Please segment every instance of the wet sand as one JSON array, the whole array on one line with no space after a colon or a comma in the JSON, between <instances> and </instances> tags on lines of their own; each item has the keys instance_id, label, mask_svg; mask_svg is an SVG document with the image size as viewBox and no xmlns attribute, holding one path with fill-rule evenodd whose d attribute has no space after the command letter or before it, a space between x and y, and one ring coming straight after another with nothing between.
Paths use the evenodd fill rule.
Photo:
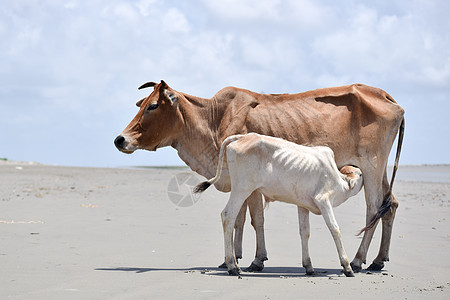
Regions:
<instances>
[{"instance_id":1,"label":"wet sand","mask_svg":"<svg viewBox=\"0 0 450 300\"><path fill-rule=\"evenodd\" d=\"M184 182L194 184L203 179L186 169L107 169L62 167L0 161L0 299L231 299L294 299L446 299L450 299L450 166L401 166L393 191L400 202L391 243L390 260L381 272L359 272L355 278L347 278L342 274L333 240L321 216L311 216L310 253L317 275L309 278L301 266L301 251L296 207L281 203L271 203L265 213L266 241L269 259L264 270L257 273L243 273L241 279L227 275L226 271L216 268L223 260L223 238L220 215L229 195L210 188L198 198L193 198ZM364 226L365 204L362 192L334 210L347 253L352 260L362 238L354 235ZM254 256L255 238L248 216L244 236L244 257L240 262L241 267L249 266ZM379 247L381 231L379 225L370 248L366 268L375 257Z\"/></svg>"}]
</instances>

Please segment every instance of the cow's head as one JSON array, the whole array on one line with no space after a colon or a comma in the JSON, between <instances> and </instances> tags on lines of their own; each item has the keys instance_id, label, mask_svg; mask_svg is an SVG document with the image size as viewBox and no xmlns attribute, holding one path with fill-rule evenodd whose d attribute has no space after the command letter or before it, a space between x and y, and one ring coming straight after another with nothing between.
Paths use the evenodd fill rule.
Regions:
<instances>
[{"instance_id":1,"label":"cow's head","mask_svg":"<svg viewBox=\"0 0 450 300\"><path fill-rule=\"evenodd\" d=\"M160 83L148 82L139 87L139 89L150 87L154 87L153 92L147 97L140 100L136 104L140 109L134 118L123 131L114 141L115 146L121 151L125 153L132 153L138 149L142 149L154 151L158 148L171 145L182 130L182 118L180 113L177 93L173 90L163 81Z\"/></svg>"}]
</instances>

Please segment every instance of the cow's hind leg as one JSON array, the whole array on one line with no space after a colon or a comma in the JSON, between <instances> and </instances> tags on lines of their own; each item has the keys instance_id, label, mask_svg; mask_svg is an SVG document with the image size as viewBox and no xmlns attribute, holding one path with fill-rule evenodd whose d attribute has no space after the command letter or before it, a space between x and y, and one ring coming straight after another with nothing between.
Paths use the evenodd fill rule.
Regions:
<instances>
[{"instance_id":1,"label":"cow's hind leg","mask_svg":"<svg viewBox=\"0 0 450 300\"><path fill-rule=\"evenodd\" d=\"M258 191L254 191L247 199L247 204L248 204L251 217L251 223L256 233L256 253L255 258L249 267L244 271L253 272L258 271L262 271L264 267L264 263L267 259L267 253L265 244L264 229L264 211L262 198L262 194Z\"/></svg>"},{"instance_id":2,"label":"cow's hind leg","mask_svg":"<svg viewBox=\"0 0 450 300\"><path fill-rule=\"evenodd\" d=\"M399 203L392 193L392 201L390 210L383 216L382 221L382 235L380 247L379 252L377 256L373 262L368 268L368 270L379 271L384 268L384 262L389 260L389 251L391 239L394 220L395 216ZM388 185L385 189L385 183L383 187L384 192L386 193L388 189Z\"/></svg>"},{"instance_id":3,"label":"cow's hind leg","mask_svg":"<svg viewBox=\"0 0 450 300\"><path fill-rule=\"evenodd\" d=\"M366 224L367 226L376 214L379 206L383 199L381 183L381 180L378 180L379 177L374 174L376 170L372 170L372 172L363 171L364 177L364 187L366 203ZM354 272L360 272L362 269L362 264L366 263L367 253L377 225L376 223L373 227L365 231L360 245L354 259L351 263L351 266Z\"/></svg>"},{"instance_id":4,"label":"cow's hind leg","mask_svg":"<svg viewBox=\"0 0 450 300\"><path fill-rule=\"evenodd\" d=\"M306 271L306 275L314 275L315 273L310 259L308 243L310 235L309 211L309 210L298 206L299 233L300 233L302 248L302 264Z\"/></svg>"}]
</instances>

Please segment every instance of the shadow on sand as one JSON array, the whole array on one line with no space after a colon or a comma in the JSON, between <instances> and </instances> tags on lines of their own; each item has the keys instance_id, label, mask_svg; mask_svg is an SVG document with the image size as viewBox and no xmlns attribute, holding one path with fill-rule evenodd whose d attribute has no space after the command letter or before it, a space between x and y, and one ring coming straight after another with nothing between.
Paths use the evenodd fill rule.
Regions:
<instances>
[{"instance_id":1,"label":"shadow on sand","mask_svg":"<svg viewBox=\"0 0 450 300\"><path fill-rule=\"evenodd\" d=\"M316 268L315 270L316 274L312 276L306 275L304 268L296 267L265 267L263 271L259 272L245 272L243 268L241 274L242 277L263 277L268 278L272 277L276 278L285 277L317 277L344 276L341 269L324 269ZM142 273L151 272L179 272L190 273L197 272L205 275L214 276L228 276L228 272L226 270L215 267L203 267L181 268L153 268L131 267L114 267L112 268L96 268L95 271L113 271Z\"/></svg>"}]
</instances>

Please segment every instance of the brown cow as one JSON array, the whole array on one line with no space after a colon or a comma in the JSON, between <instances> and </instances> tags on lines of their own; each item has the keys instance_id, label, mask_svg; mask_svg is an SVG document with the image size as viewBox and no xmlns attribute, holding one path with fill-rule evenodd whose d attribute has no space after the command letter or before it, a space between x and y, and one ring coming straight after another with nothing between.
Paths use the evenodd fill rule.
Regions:
<instances>
[{"instance_id":1,"label":"brown cow","mask_svg":"<svg viewBox=\"0 0 450 300\"><path fill-rule=\"evenodd\" d=\"M210 99L204 99L173 90L162 80L159 84L149 82L138 88L155 87L151 94L137 103L140 109L136 116L114 141L117 148L122 152L131 153L138 149L154 151L160 147L171 146L177 150L180 157L192 170L207 178L213 177L216 171L220 147L224 139L231 135L252 132L278 137L300 144L313 145L328 145L334 152L338 167L346 165L357 165L364 174L366 206L366 227L361 244L351 265L355 272L360 271L362 264L366 262L367 253L378 219L382 217L382 237L379 253L368 269L381 270L389 259L389 250L393 223L398 202L392 193L392 185L397 167L404 129L404 110L395 102L391 96L382 90L360 84L338 87L319 89L297 94L266 95L232 87L224 88ZM254 270L262 270L264 261L267 260L263 227L264 219L261 193L255 192L246 199L256 233L257 246L255 259L249 269ZM245 204L236 221L235 250L237 259L242 257L242 234L246 211ZM399 139L393 176L389 185L386 172L388 156L398 131ZM225 164L220 180L214 184L219 191L230 192L230 178Z\"/></svg>"}]
</instances>

